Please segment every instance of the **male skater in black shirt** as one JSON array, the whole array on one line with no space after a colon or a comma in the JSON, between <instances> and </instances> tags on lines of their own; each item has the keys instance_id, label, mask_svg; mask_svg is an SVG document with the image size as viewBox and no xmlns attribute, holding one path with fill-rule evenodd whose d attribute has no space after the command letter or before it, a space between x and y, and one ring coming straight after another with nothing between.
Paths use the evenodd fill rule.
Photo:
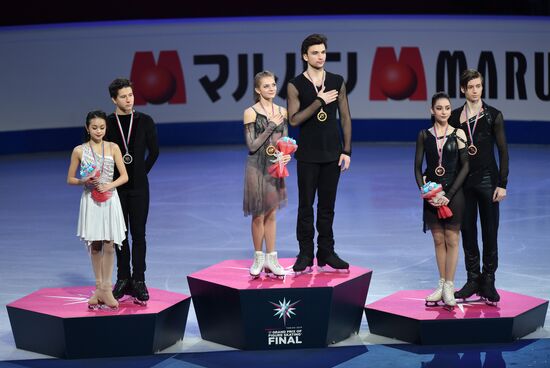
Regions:
<instances>
[{"instance_id":1,"label":"male skater in black shirt","mask_svg":"<svg viewBox=\"0 0 550 368\"><path fill-rule=\"evenodd\" d=\"M509 159L505 133L503 116L500 111L482 101L481 97L483 89L483 77L477 70L469 69L462 73L460 80L461 91L465 94L466 101L463 106L454 110L448 122L453 126L464 130L468 140L468 147L470 170L464 185L465 205L465 211L462 226L462 234L467 276L467 283L455 294L456 298L466 299L477 293L490 304L495 304L501 299L495 287L495 274L498 264L498 253L497 240L499 220L499 202L505 199L508 174L508 167ZM477 237L477 227L478 209L481 226L483 247L482 260L482 268L480 271L480 254ZM497 165L494 153L495 143L499 154L499 165Z\"/></svg>"},{"instance_id":2,"label":"male skater in black shirt","mask_svg":"<svg viewBox=\"0 0 550 368\"><path fill-rule=\"evenodd\" d=\"M298 149L295 155L297 162L297 175L299 194L299 203L297 225L297 238L300 250L293 268L294 272L300 272L313 265L314 251L314 217L313 206L316 193L318 197L316 226L318 232L317 266L322 267L328 265L335 269L349 269L349 264L340 258L334 251L333 219L337 189L340 173L348 169L351 161L351 121L345 84L342 76L328 72L324 68L326 57L327 38L317 33L309 36L303 41L301 51L303 59L307 64L307 69L289 82L287 90L289 123L293 126L299 126Z\"/></svg>"},{"instance_id":3,"label":"male skater in black shirt","mask_svg":"<svg viewBox=\"0 0 550 368\"><path fill-rule=\"evenodd\" d=\"M121 150L128 174L129 181L117 189L119 194L126 225L132 237L132 246L130 251L128 238L124 241L122 247L117 250L117 280L112 294L118 299L127 294L133 296L137 302L145 304L150 297L145 283L146 257L146 225L149 207L149 185L147 175L153 166L159 154L156 128L153 119L148 115L134 110L134 97L132 83L127 79L117 78L109 86L109 92L112 100L116 107L115 113L108 116L107 125L107 140L117 143ZM129 267L131 258L132 269ZM115 178L119 175L115 171Z\"/></svg>"}]
</instances>

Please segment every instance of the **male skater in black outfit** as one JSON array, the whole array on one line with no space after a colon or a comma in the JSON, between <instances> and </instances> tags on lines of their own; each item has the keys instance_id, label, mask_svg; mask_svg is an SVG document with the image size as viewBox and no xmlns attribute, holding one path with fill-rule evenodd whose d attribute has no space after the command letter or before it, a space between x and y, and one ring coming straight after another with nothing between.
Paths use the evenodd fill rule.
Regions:
<instances>
[{"instance_id":1,"label":"male skater in black outfit","mask_svg":"<svg viewBox=\"0 0 550 368\"><path fill-rule=\"evenodd\" d=\"M465 211L462 226L462 234L467 276L467 281L460 291L455 293L455 298L466 299L477 293L491 304L498 303L500 297L495 287L495 274L498 264L498 251L497 242L499 219L499 204L506 196L506 191L509 159L502 113L498 110L482 101L481 97L483 89L483 77L477 70L469 69L462 73L460 80L461 91L465 94L466 103L452 112L449 122L452 126L463 129L467 135L470 171L464 185L465 205ZM480 254L477 237L477 227L478 209L480 219L483 245L482 262L482 268L480 273ZM499 165L497 165L494 153L495 143L499 154Z\"/></svg>"},{"instance_id":2,"label":"male skater in black outfit","mask_svg":"<svg viewBox=\"0 0 550 368\"><path fill-rule=\"evenodd\" d=\"M147 175L153 166L159 154L156 128L153 119L144 113L134 111L134 96L131 82L127 79L117 78L109 86L109 93L116 108L115 113L108 116L107 123L107 140L114 142L120 147L129 177L128 183L117 188L126 224L132 237L131 258L128 237L123 243L122 247L116 251L117 255L117 279L113 292L114 297L118 299L126 294L131 295L140 303L146 303L149 298L148 290L145 283L146 225L149 207L149 187ZM132 271L130 267L130 257L132 265ZM115 179L119 173L115 172Z\"/></svg>"},{"instance_id":3,"label":"male skater in black outfit","mask_svg":"<svg viewBox=\"0 0 550 368\"><path fill-rule=\"evenodd\" d=\"M349 269L349 264L340 258L334 251L333 221L336 195L340 172L348 169L351 161L351 120L345 84L342 76L325 71L327 39L324 35L314 34L307 37L302 43L301 52L303 59L307 64L306 70L290 81L287 88L289 121L292 126L299 126L298 149L295 155L297 162L297 175L299 194L299 203L297 225L297 238L300 250L293 268L294 272L300 272L313 265L314 251L314 215L313 208L316 192L318 196L316 228L318 232L317 266L323 267L327 264L335 269ZM342 130L341 134L338 120L340 120Z\"/></svg>"}]
</instances>

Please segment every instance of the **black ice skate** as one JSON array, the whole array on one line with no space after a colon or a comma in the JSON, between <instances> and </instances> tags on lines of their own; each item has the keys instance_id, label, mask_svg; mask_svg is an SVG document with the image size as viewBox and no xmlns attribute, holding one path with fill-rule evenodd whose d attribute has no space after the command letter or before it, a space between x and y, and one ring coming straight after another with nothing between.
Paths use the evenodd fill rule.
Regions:
<instances>
[{"instance_id":1,"label":"black ice skate","mask_svg":"<svg viewBox=\"0 0 550 368\"><path fill-rule=\"evenodd\" d=\"M124 297L124 295L132 295L133 293L131 280L127 279L118 279L112 291L114 298L118 300Z\"/></svg>"},{"instance_id":2,"label":"black ice skate","mask_svg":"<svg viewBox=\"0 0 550 368\"><path fill-rule=\"evenodd\" d=\"M147 302L149 299L149 294L146 286L144 281L135 281L134 279L133 284L133 291L134 303L145 306L146 304L147 306Z\"/></svg>"},{"instance_id":3,"label":"black ice skate","mask_svg":"<svg viewBox=\"0 0 550 368\"><path fill-rule=\"evenodd\" d=\"M480 287L478 280L480 279L476 278L469 278L462 288L458 291L454 293L455 298L458 299L462 299L463 302L465 302L474 295L479 295L479 291Z\"/></svg>"},{"instance_id":4,"label":"black ice skate","mask_svg":"<svg viewBox=\"0 0 550 368\"><path fill-rule=\"evenodd\" d=\"M486 304L493 306L497 306L497 304L500 300L500 296L497 291L495 287L495 280L494 275L487 274L483 274L481 282L479 295L485 300Z\"/></svg>"},{"instance_id":5,"label":"black ice skate","mask_svg":"<svg viewBox=\"0 0 550 368\"><path fill-rule=\"evenodd\" d=\"M323 267L327 265L336 270L349 270L349 263L343 260L334 252L329 253L317 252L317 264L323 272Z\"/></svg>"},{"instance_id":6,"label":"black ice skate","mask_svg":"<svg viewBox=\"0 0 550 368\"><path fill-rule=\"evenodd\" d=\"M299 253L297 257L296 261L292 268L295 273L298 274L302 273L309 267L308 272L312 272L311 268L313 265L313 261L312 257L310 257L302 253Z\"/></svg>"}]
</instances>

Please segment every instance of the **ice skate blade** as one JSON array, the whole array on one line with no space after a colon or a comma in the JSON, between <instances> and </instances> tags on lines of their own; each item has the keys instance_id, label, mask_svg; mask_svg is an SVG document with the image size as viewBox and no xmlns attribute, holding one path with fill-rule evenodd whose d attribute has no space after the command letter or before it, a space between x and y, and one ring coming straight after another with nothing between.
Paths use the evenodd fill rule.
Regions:
<instances>
[{"instance_id":1,"label":"ice skate blade","mask_svg":"<svg viewBox=\"0 0 550 368\"><path fill-rule=\"evenodd\" d=\"M482 299L485 303L487 305L493 307L498 307L498 302L494 301L491 301L485 298L482 298Z\"/></svg>"},{"instance_id":2,"label":"ice skate blade","mask_svg":"<svg viewBox=\"0 0 550 368\"><path fill-rule=\"evenodd\" d=\"M118 310L118 306L115 307L111 307L104 304L99 304L95 305L88 305L88 309L91 311L114 311Z\"/></svg>"},{"instance_id":3,"label":"ice skate blade","mask_svg":"<svg viewBox=\"0 0 550 368\"><path fill-rule=\"evenodd\" d=\"M260 274L254 275L255 274L250 274L250 276L251 280L255 280L259 278L260 278Z\"/></svg>"},{"instance_id":4,"label":"ice skate blade","mask_svg":"<svg viewBox=\"0 0 550 368\"><path fill-rule=\"evenodd\" d=\"M283 280L285 279L286 275L286 273L281 275L278 275L272 272L265 272L265 276L268 278Z\"/></svg>"},{"instance_id":5,"label":"ice skate blade","mask_svg":"<svg viewBox=\"0 0 550 368\"><path fill-rule=\"evenodd\" d=\"M441 301L425 301L425 306L428 307L435 307L439 306L439 302Z\"/></svg>"},{"instance_id":6,"label":"ice skate blade","mask_svg":"<svg viewBox=\"0 0 550 368\"><path fill-rule=\"evenodd\" d=\"M328 269L326 265L324 266L317 266L317 268L318 272L327 273L332 273L349 274L350 272L349 268L347 269L336 269L330 267L330 265Z\"/></svg>"},{"instance_id":7,"label":"ice skate blade","mask_svg":"<svg viewBox=\"0 0 550 368\"><path fill-rule=\"evenodd\" d=\"M141 306L147 306L147 301L142 301L136 298L134 298L133 301L133 303Z\"/></svg>"},{"instance_id":8,"label":"ice skate blade","mask_svg":"<svg viewBox=\"0 0 550 368\"><path fill-rule=\"evenodd\" d=\"M313 270L311 266L307 266L306 269L299 271L291 271L293 272L294 276L298 276L304 274L308 274L313 272Z\"/></svg>"},{"instance_id":9,"label":"ice skate blade","mask_svg":"<svg viewBox=\"0 0 550 368\"><path fill-rule=\"evenodd\" d=\"M450 312L454 311L455 306L451 305L448 305L446 304L442 307L446 310Z\"/></svg>"},{"instance_id":10,"label":"ice skate blade","mask_svg":"<svg viewBox=\"0 0 550 368\"><path fill-rule=\"evenodd\" d=\"M119 302L119 303L127 301L128 299L132 299L133 297L130 295L125 294L120 298L116 300Z\"/></svg>"},{"instance_id":11,"label":"ice skate blade","mask_svg":"<svg viewBox=\"0 0 550 368\"><path fill-rule=\"evenodd\" d=\"M465 304L470 303L474 303L483 301L483 298L479 297L477 299L463 298L455 298L457 299L457 303Z\"/></svg>"}]
</instances>

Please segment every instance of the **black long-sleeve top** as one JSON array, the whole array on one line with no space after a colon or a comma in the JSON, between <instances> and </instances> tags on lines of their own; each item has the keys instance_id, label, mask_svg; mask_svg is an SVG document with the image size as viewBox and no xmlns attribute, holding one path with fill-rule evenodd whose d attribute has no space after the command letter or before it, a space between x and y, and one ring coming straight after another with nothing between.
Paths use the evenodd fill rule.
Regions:
<instances>
[{"instance_id":1,"label":"black long-sleeve top","mask_svg":"<svg viewBox=\"0 0 550 368\"><path fill-rule=\"evenodd\" d=\"M483 102L482 109L475 131L473 133L473 143L469 135L467 123L473 131L476 117L471 117L466 123L465 105L452 111L452 113L449 119L449 124L454 127L461 128L465 131L469 145L474 144L477 149L477 154L469 156L470 166L470 173L465 185L475 185L479 183L485 172L489 171L494 185L502 188L506 188L508 180L509 168L509 156L505 132L503 114L495 108L490 106ZM494 152L495 143L498 150L499 160L499 166L497 164Z\"/></svg>"},{"instance_id":2,"label":"black long-sleeve top","mask_svg":"<svg viewBox=\"0 0 550 368\"><path fill-rule=\"evenodd\" d=\"M298 139L298 148L294 158L298 160L309 162L329 162L338 160L342 152L351 156L351 140L352 126L345 84L343 77L337 74L326 72L325 81L325 91L338 90L338 99L325 106L317 97L317 92L311 81L301 74L289 81L287 89L289 122L291 126L299 126L300 132ZM327 115L327 120L323 122L317 121L317 114L322 108ZM337 112L339 114L341 130L338 124Z\"/></svg>"},{"instance_id":3,"label":"black long-sleeve top","mask_svg":"<svg viewBox=\"0 0 550 368\"><path fill-rule=\"evenodd\" d=\"M158 157L159 153L159 149L157 131L154 121L149 115L139 112L134 112L134 119L128 147L129 153L133 159L132 163L126 165L129 178L128 182L117 189L120 190L126 190L148 188L148 180L147 175L152 168ZM115 114L110 114L107 119L107 127L106 140L116 143L120 148L122 155L126 153L125 148ZM131 116L129 113L128 115L118 115L124 135L127 140ZM118 178L119 174L115 167L114 179Z\"/></svg>"}]
</instances>

